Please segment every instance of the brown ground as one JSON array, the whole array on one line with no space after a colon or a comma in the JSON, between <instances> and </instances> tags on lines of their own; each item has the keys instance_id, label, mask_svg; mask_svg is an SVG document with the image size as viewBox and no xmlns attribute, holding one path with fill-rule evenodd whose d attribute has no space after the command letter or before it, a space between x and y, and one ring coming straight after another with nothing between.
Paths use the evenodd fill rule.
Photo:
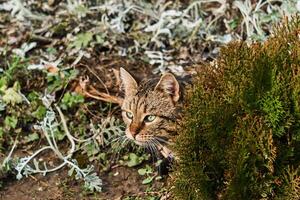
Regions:
<instances>
[{"instance_id":1,"label":"brown ground","mask_svg":"<svg viewBox=\"0 0 300 200\"><path fill-rule=\"evenodd\" d=\"M142 177L138 174L136 169L125 167L117 167L106 174L100 175L103 181L103 192L99 193L89 193L83 189L83 183L75 180L73 177L68 177L66 169L43 176L42 175L30 176L19 181L13 181L14 177L10 177L6 186L0 192L0 199L7 200L45 200L68 199L87 199L120 200L132 195L133 196L145 197L145 195L150 195L145 192L147 188L152 187L148 185L141 185ZM165 186L165 180L161 181L155 181L153 187L158 188Z\"/></svg>"}]
</instances>

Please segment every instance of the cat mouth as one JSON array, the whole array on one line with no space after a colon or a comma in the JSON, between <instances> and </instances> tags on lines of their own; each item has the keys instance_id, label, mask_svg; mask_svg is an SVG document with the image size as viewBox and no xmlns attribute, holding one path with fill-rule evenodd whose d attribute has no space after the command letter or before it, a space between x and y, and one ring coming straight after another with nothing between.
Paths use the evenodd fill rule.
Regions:
<instances>
[{"instance_id":1,"label":"cat mouth","mask_svg":"<svg viewBox=\"0 0 300 200\"><path fill-rule=\"evenodd\" d=\"M146 145L147 141L146 141L142 139L137 136L136 137L132 137L132 141L133 140L135 144L142 146Z\"/></svg>"},{"instance_id":2,"label":"cat mouth","mask_svg":"<svg viewBox=\"0 0 300 200\"><path fill-rule=\"evenodd\" d=\"M140 139L136 137L138 136L135 137L130 133L126 131L126 134L127 138L134 142L134 143L138 145L143 146L146 144L146 141L140 140L138 140Z\"/></svg>"},{"instance_id":3,"label":"cat mouth","mask_svg":"<svg viewBox=\"0 0 300 200\"><path fill-rule=\"evenodd\" d=\"M145 146L147 143L148 142L139 137L139 135L137 135L134 137L131 133L126 131L126 134L127 138L134 142L136 144L140 146Z\"/></svg>"}]
</instances>

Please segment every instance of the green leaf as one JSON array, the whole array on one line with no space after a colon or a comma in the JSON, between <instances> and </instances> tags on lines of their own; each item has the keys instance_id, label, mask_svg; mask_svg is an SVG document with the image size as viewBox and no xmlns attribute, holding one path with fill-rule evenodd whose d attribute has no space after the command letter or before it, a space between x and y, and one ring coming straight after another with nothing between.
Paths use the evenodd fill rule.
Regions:
<instances>
[{"instance_id":1,"label":"green leaf","mask_svg":"<svg viewBox=\"0 0 300 200\"><path fill-rule=\"evenodd\" d=\"M25 138L26 142L31 142L39 139L39 135L37 133L34 133L30 134Z\"/></svg>"},{"instance_id":2,"label":"green leaf","mask_svg":"<svg viewBox=\"0 0 300 200\"><path fill-rule=\"evenodd\" d=\"M38 109L31 114L36 118L40 120L43 119L46 114L47 110L44 106L41 105L37 108Z\"/></svg>"},{"instance_id":3,"label":"green leaf","mask_svg":"<svg viewBox=\"0 0 300 200\"><path fill-rule=\"evenodd\" d=\"M84 97L82 95L75 93L66 92L63 97L61 105L62 109L67 110L69 108L71 108L80 103L83 103L84 101Z\"/></svg>"},{"instance_id":4,"label":"green leaf","mask_svg":"<svg viewBox=\"0 0 300 200\"><path fill-rule=\"evenodd\" d=\"M76 36L75 41L72 41L74 42L70 44L69 48L75 47L75 48L79 49L87 47L92 40L93 38L93 33L88 32L86 33L81 33Z\"/></svg>"},{"instance_id":5,"label":"green leaf","mask_svg":"<svg viewBox=\"0 0 300 200\"><path fill-rule=\"evenodd\" d=\"M7 86L7 79L4 75L2 78L1 76L0 83L0 91L4 91L3 92L6 90Z\"/></svg>"},{"instance_id":6,"label":"green leaf","mask_svg":"<svg viewBox=\"0 0 300 200\"><path fill-rule=\"evenodd\" d=\"M3 137L4 133L4 131L2 127L0 127L0 139Z\"/></svg>"},{"instance_id":7,"label":"green leaf","mask_svg":"<svg viewBox=\"0 0 300 200\"><path fill-rule=\"evenodd\" d=\"M61 70L60 73L55 74L49 73L47 73L47 88L50 93L61 89L65 87L71 80L76 78L76 77L79 73L79 71L75 69L70 69L66 70Z\"/></svg>"},{"instance_id":8,"label":"green leaf","mask_svg":"<svg viewBox=\"0 0 300 200\"><path fill-rule=\"evenodd\" d=\"M12 88L9 88L4 91L3 100L6 104L10 104L14 105L22 102L22 97L15 89L11 87Z\"/></svg>"},{"instance_id":9,"label":"green leaf","mask_svg":"<svg viewBox=\"0 0 300 200\"><path fill-rule=\"evenodd\" d=\"M154 176L150 177L148 177L142 181L142 184L148 184L152 182L154 178Z\"/></svg>"},{"instance_id":10,"label":"green leaf","mask_svg":"<svg viewBox=\"0 0 300 200\"><path fill-rule=\"evenodd\" d=\"M60 141L64 139L66 135L63 133L57 130L54 132L55 137Z\"/></svg>"},{"instance_id":11,"label":"green leaf","mask_svg":"<svg viewBox=\"0 0 300 200\"><path fill-rule=\"evenodd\" d=\"M35 101L39 99L40 96L39 95L36 91L34 91L30 92L27 96L27 98L31 103L31 101Z\"/></svg>"},{"instance_id":12,"label":"green leaf","mask_svg":"<svg viewBox=\"0 0 300 200\"><path fill-rule=\"evenodd\" d=\"M128 159L130 160L126 163L128 167L133 167L138 165L142 163L143 159L139 157L134 153L130 153Z\"/></svg>"},{"instance_id":13,"label":"green leaf","mask_svg":"<svg viewBox=\"0 0 300 200\"><path fill-rule=\"evenodd\" d=\"M164 160L161 159L157 160L157 162L155 164L156 167L159 167L163 161Z\"/></svg>"},{"instance_id":14,"label":"green leaf","mask_svg":"<svg viewBox=\"0 0 300 200\"><path fill-rule=\"evenodd\" d=\"M96 35L96 42L99 44L103 44L105 41L105 35L103 34L98 34L100 35Z\"/></svg>"},{"instance_id":15,"label":"green leaf","mask_svg":"<svg viewBox=\"0 0 300 200\"><path fill-rule=\"evenodd\" d=\"M144 175L152 174L153 172L153 168L152 170L151 166L147 165L145 167L138 170L138 173L143 176Z\"/></svg>"},{"instance_id":16,"label":"green leaf","mask_svg":"<svg viewBox=\"0 0 300 200\"><path fill-rule=\"evenodd\" d=\"M105 153L100 153L99 156L100 159L104 161L107 160L107 154Z\"/></svg>"},{"instance_id":17,"label":"green leaf","mask_svg":"<svg viewBox=\"0 0 300 200\"><path fill-rule=\"evenodd\" d=\"M83 5L79 5L75 7L75 11L76 13L82 15L80 16L85 16L88 12L90 10Z\"/></svg>"},{"instance_id":18,"label":"green leaf","mask_svg":"<svg viewBox=\"0 0 300 200\"><path fill-rule=\"evenodd\" d=\"M147 173L147 169L146 168L142 168L138 170L139 175L143 175L142 176L146 174Z\"/></svg>"},{"instance_id":19,"label":"green leaf","mask_svg":"<svg viewBox=\"0 0 300 200\"><path fill-rule=\"evenodd\" d=\"M230 20L228 24L231 30L232 29L233 30L237 28L238 24L238 19L233 19L231 20Z\"/></svg>"},{"instance_id":20,"label":"green leaf","mask_svg":"<svg viewBox=\"0 0 300 200\"><path fill-rule=\"evenodd\" d=\"M18 83L20 82L14 82L13 88L15 91L19 91L21 88L20 84Z\"/></svg>"},{"instance_id":21,"label":"green leaf","mask_svg":"<svg viewBox=\"0 0 300 200\"><path fill-rule=\"evenodd\" d=\"M52 47L48 47L46 50L46 51L48 54L52 54L53 55L57 53L57 50L56 49Z\"/></svg>"},{"instance_id":22,"label":"green leaf","mask_svg":"<svg viewBox=\"0 0 300 200\"><path fill-rule=\"evenodd\" d=\"M6 116L5 120L4 121L5 126L8 127L12 128L16 128L16 127L18 120L15 116Z\"/></svg>"}]
</instances>

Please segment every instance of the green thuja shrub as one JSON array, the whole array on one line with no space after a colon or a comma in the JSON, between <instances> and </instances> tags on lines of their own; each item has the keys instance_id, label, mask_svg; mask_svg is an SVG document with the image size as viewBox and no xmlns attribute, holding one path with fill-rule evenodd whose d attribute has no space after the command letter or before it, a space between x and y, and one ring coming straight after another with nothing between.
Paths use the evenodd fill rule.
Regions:
<instances>
[{"instance_id":1,"label":"green thuja shrub","mask_svg":"<svg viewBox=\"0 0 300 200\"><path fill-rule=\"evenodd\" d=\"M300 199L300 58L300 16L277 27L276 31L266 42L249 45L243 42L232 43L223 49L220 56L212 66L203 66L193 87L187 96L181 128L175 147L178 157L178 163L174 168L174 188L173 193L176 198L181 200L190 199L201 199L205 200L214 199L239 200L252 199Z\"/></svg>"}]
</instances>

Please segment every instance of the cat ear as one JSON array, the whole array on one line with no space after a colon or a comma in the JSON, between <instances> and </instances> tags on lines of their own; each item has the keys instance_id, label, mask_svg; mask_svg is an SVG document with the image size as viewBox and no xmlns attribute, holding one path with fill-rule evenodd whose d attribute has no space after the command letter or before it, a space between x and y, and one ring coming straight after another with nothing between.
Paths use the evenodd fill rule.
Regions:
<instances>
[{"instance_id":1,"label":"cat ear","mask_svg":"<svg viewBox=\"0 0 300 200\"><path fill-rule=\"evenodd\" d=\"M122 88L124 88L125 92L125 94L126 96L131 95L135 95L137 91L138 86L136 81L135 80L124 68L120 68L120 77L122 84Z\"/></svg>"},{"instance_id":2,"label":"cat ear","mask_svg":"<svg viewBox=\"0 0 300 200\"><path fill-rule=\"evenodd\" d=\"M155 88L155 90L159 90L164 92L170 95L171 96L173 101L176 102L178 101L180 96L179 91L179 84L177 80L176 79L173 74L169 73L165 73L160 79L158 83Z\"/></svg>"}]
</instances>

